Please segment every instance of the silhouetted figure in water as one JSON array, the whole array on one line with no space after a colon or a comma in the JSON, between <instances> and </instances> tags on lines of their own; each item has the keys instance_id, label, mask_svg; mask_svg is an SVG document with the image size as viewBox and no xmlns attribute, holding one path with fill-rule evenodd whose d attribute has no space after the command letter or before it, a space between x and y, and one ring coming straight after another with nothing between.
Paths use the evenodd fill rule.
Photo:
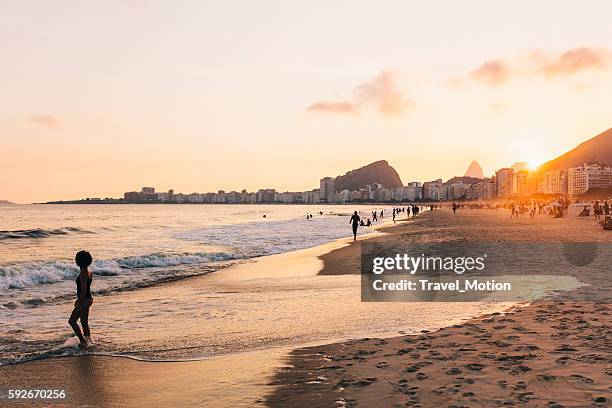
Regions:
<instances>
[{"instance_id":1,"label":"silhouetted figure in water","mask_svg":"<svg viewBox=\"0 0 612 408\"><path fill-rule=\"evenodd\" d=\"M68 322L76 334L80 341L80 347L86 348L91 343L90 336L90 331L88 321L89 310L93 302L91 292L92 274L88 269L92 262L92 257L90 253L86 251L80 251L76 254L75 261L81 270L76 280L77 290L77 300L74 308ZM80 319L83 333L76 321Z\"/></svg>"},{"instance_id":2,"label":"silhouetted figure in water","mask_svg":"<svg viewBox=\"0 0 612 408\"><path fill-rule=\"evenodd\" d=\"M373 224L372 223L368 217L367 221L366 226L369 227Z\"/></svg>"},{"instance_id":3,"label":"silhouetted figure in water","mask_svg":"<svg viewBox=\"0 0 612 408\"><path fill-rule=\"evenodd\" d=\"M358 211L355 211L350 220L351 225L352 223L352 228L354 237L354 241L356 241L356 237L358 226L359 228L360 218L357 212Z\"/></svg>"},{"instance_id":4,"label":"silhouetted figure in water","mask_svg":"<svg viewBox=\"0 0 612 408\"><path fill-rule=\"evenodd\" d=\"M452 209L454 216L456 213L456 209L457 211L458 206L454 201L452 205Z\"/></svg>"}]
</instances>

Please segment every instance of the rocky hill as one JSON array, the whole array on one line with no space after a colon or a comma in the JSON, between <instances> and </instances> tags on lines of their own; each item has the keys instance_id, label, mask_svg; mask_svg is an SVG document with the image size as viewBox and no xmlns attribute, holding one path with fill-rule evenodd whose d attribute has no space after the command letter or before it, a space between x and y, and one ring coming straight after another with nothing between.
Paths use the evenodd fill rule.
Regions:
<instances>
[{"instance_id":1,"label":"rocky hill","mask_svg":"<svg viewBox=\"0 0 612 408\"><path fill-rule=\"evenodd\" d=\"M557 170L580 165L584 163L595 162L603 162L612 166L612 127L606 131L584 142L575 148L553 160L547 162L540 166L539 171Z\"/></svg>"},{"instance_id":2,"label":"rocky hill","mask_svg":"<svg viewBox=\"0 0 612 408\"><path fill-rule=\"evenodd\" d=\"M482 167L480 165L477 161L472 161L465 173L463 177L477 178L481 179L484 178Z\"/></svg>"},{"instance_id":3,"label":"rocky hill","mask_svg":"<svg viewBox=\"0 0 612 408\"><path fill-rule=\"evenodd\" d=\"M404 186L397 171L384 160L380 160L354 170L352 170L341 176L335 177L335 189L339 191L347 189L350 190L357 190L364 187L369 184L379 183L388 188L399 187Z\"/></svg>"}]
</instances>

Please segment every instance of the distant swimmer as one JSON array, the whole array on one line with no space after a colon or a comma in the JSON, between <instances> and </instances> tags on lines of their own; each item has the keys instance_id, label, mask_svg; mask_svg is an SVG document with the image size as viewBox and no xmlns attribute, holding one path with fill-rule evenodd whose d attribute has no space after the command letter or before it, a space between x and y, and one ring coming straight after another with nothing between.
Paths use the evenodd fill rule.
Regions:
<instances>
[{"instance_id":1,"label":"distant swimmer","mask_svg":"<svg viewBox=\"0 0 612 408\"><path fill-rule=\"evenodd\" d=\"M360 218L357 212L358 211L355 211L350 220L351 225L352 223L352 228L354 237L354 241L356 241L357 230L359 226L360 220Z\"/></svg>"},{"instance_id":2,"label":"distant swimmer","mask_svg":"<svg viewBox=\"0 0 612 408\"><path fill-rule=\"evenodd\" d=\"M86 251L80 251L76 254L75 261L81 270L76 280L77 290L77 298L71 315L68 321L74 332L80 341L80 347L85 348L91 344L90 331L88 323L89 310L93 302L93 299L91 294L92 272L88 269L92 262L92 257L90 253ZM80 319L83 330L82 332L76 321Z\"/></svg>"},{"instance_id":3,"label":"distant swimmer","mask_svg":"<svg viewBox=\"0 0 612 408\"><path fill-rule=\"evenodd\" d=\"M266 214L263 214L263 218L266 218Z\"/></svg>"}]
</instances>

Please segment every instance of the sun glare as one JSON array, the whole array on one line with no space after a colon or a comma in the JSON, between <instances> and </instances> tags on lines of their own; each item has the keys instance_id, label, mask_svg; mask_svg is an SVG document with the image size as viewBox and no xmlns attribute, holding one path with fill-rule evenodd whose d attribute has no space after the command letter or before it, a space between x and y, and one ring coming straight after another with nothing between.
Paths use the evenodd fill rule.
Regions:
<instances>
[{"instance_id":1,"label":"sun glare","mask_svg":"<svg viewBox=\"0 0 612 408\"><path fill-rule=\"evenodd\" d=\"M530 171L534 171L538 169L543 163L541 160L530 160L526 163L528 163L528 168Z\"/></svg>"}]
</instances>

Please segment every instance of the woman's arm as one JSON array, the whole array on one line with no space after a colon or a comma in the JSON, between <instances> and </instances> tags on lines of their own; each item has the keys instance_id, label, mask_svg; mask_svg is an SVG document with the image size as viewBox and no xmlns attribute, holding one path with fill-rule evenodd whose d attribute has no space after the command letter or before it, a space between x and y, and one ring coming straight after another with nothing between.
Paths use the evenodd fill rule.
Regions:
<instances>
[{"instance_id":1,"label":"woman's arm","mask_svg":"<svg viewBox=\"0 0 612 408\"><path fill-rule=\"evenodd\" d=\"M85 304L85 300L87 284L87 280L88 278L86 274L82 270L79 276L81 289L80 293L80 296L78 300L79 304L82 308Z\"/></svg>"}]
</instances>

